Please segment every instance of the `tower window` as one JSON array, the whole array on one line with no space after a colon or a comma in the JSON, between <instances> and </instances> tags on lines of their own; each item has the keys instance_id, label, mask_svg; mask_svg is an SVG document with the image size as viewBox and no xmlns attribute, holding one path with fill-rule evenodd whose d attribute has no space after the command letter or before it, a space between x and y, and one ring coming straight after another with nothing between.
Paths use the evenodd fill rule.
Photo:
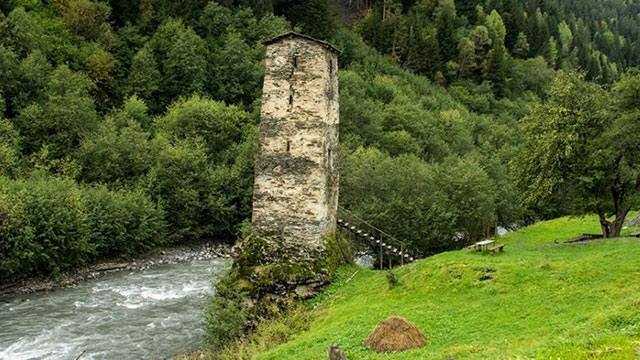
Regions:
<instances>
[{"instance_id":1,"label":"tower window","mask_svg":"<svg viewBox=\"0 0 640 360\"><path fill-rule=\"evenodd\" d=\"M297 55L293 55L293 59L292 64L293 62L293 67L296 68L298 67L298 59Z\"/></svg>"},{"instance_id":2,"label":"tower window","mask_svg":"<svg viewBox=\"0 0 640 360\"><path fill-rule=\"evenodd\" d=\"M287 140L286 143L286 152L288 153L290 152L290 148L291 144L289 140Z\"/></svg>"}]
</instances>

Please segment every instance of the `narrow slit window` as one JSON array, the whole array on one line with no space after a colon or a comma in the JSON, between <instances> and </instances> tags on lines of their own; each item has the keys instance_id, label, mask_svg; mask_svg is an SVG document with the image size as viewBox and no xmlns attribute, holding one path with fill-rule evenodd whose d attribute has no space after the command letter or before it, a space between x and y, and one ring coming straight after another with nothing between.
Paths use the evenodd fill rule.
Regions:
<instances>
[{"instance_id":1,"label":"narrow slit window","mask_svg":"<svg viewBox=\"0 0 640 360\"><path fill-rule=\"evenodd\" d=\"M333 74L334 68L333 60L330 60L329 62L329 66L330 74Z\"/></svg>"},{"instance_id":2,"label":"narrow slit window","mask_svg":"<svg viewBox=\"0 0 640 360\"><path fill-rule=\"evenodd\" d=\"M290 151L290 147L291 145L290 141L286 141L286 152L289 153Z\"/></svg>"},{"instance_id":3,"label":"narrow slit window","mask_svg":"<svg viewBox=\"0 0 640 360\"><path fill-rule=\"evenodd\" d=\"M297 55L293 55L293 67L296 68L298 67L298 59Z\"/></svg>"},{"instance_id":4,"label":"narrow slit window","mask_svg":"<svg viewBox=\"0 0 640 360\"><path fill-rule=\"evenodd\" d=\"M293 104L293 94L290 94L289 97L289 106L292 106Z\"/></svg>"}]
</instances>

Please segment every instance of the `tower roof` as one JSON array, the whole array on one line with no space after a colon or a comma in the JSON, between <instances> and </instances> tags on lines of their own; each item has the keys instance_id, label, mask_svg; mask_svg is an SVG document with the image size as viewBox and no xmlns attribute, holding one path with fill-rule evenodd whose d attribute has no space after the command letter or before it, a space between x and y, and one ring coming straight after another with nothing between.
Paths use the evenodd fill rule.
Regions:
<instances>
[{"instance_id":1,"label":"tower roof","mask_svg":"<svg viewBox=\"0 0 640 360\"><path fill-rule=\"evenodd\" d=\"M325 41L314 38L310 36L292 31L284 33L273 38L265 41L264 40L263 44L267 45L275 43L283 39L296 37L301 38L315 42L319 44L336 53L341 53L338 49L330 43Z\"/></svg>"}]
</instances>

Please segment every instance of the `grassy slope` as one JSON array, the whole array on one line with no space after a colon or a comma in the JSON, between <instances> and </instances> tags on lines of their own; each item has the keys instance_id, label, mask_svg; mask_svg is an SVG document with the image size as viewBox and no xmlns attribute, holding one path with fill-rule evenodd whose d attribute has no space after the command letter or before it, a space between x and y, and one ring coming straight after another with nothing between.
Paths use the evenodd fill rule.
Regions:
<instances>
[{"instance_id":1,"label":"grassy slope","mask_svg":"<svg viewBox=\"0 0 640 360\"><path fill-rule=\"evenodd\" d=\"M460 251L445 253L395 270L402 285L389 290L384 273L350 267L341 270L339 280L326 292L313 313L309 330L296 336L287 343L259 355L256 359L326 359L326 348L333 343L339 344L351 359L446 359L559 358L563 359L598 358L624 359L640 357L640 241L636 239L622 239L592 242L586 245L553 244L583 233L598 232L596 217L564 218L538 224L504 237L506 251L503 255L491 256ZM391 315L403 316L416 324L430 339L425 348L399 354L377 355L361 345L376 323ZM478 278L488 273L492 274L493 280L482 281ZM356 271L355 277L345 282Z\"/></svg>"}]
</instances>

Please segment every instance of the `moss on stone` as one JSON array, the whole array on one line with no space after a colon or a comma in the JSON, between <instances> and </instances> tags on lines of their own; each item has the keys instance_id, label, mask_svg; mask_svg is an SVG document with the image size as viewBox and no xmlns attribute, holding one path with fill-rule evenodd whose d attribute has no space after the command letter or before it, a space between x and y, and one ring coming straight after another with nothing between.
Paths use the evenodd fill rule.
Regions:
<instances>
[{"instance_id":1,"label":"moss on stone","mask_svg":"<svg viewBox=\"0 0 640 360\"><path fill-rule=\"evenodd\" d=\"M258 323L284 315L299 300L302 292L295 291L301 287L305 288L304 294L308 294L310 288L318 291L331 280L337 268L341 265L352 262L352 250L349 243L343 236L329 236L324 239L322 247L314 248L288 245L276 237L269 238L250 235L239 244L239 248L232 270L216 285L217 293L210 302L207 317L209 333L209 343L218 347L253 329ZM241 331L237 329L239 321L243 323ZM224 317L232 316L231 321L225 322ZM229 315L235 311L237 315Z\"/></svg>"}]
</instances>

